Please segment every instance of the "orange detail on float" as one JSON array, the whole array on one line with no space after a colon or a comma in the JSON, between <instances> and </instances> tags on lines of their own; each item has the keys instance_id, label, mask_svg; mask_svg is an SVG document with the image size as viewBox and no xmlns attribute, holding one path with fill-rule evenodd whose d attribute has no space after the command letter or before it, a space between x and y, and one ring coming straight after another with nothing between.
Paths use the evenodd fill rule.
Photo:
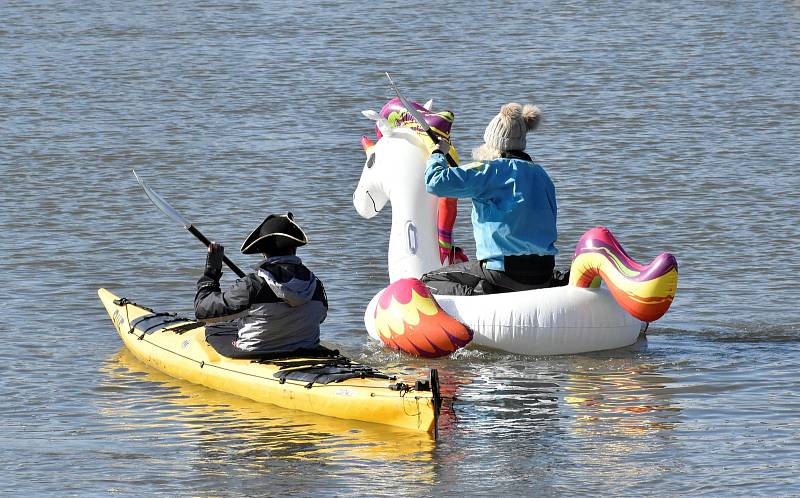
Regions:
<instances>
[{"instance_id":1,"label":"orange detail on float","mask_svg":"<svg viewBox=\"0 0 800 498\"><path fill-rule=\"evenodd\" d=\"M429 290L419 279L414 278L398 279L383 290L375 311L375 325L381 341L389 347L417 356L426 357L439 357L447 355L466 345L472 340L473 334L471 330L450 316L439 307Z\"/></svg>"}]
</instances>

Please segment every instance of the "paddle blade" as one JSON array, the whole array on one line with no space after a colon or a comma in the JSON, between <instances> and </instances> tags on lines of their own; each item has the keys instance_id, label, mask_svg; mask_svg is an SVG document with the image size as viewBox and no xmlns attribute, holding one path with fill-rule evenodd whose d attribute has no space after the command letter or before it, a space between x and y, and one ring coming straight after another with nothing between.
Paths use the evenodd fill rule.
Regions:
<instances>
[{"instance_id":1,"label":"paddle blade","mask_svg":"<svg viewBox=\"0 0 800 498\"><path fill-rule=\"evenodd\" d=\"M169 217L187 229L191 226L191 223L187 220L179 213L163 198L146 184L143 179L139 177L135 170L132 171L138 182L143 189L146 195L156 207Z\"/></svg>"},{"instance_id":2,"label":"paddle blade","mask_svg":"<svg viewBox=\"0 0 800 498\"><path fill-rule=\"evenodd\" d=\"M430 126L424 118L400 92L388 73L386 71L386 75L392 88L397 95L402 104L406 109L406 110L424 131L430 133Z\"/></svg>"}]
</instances>

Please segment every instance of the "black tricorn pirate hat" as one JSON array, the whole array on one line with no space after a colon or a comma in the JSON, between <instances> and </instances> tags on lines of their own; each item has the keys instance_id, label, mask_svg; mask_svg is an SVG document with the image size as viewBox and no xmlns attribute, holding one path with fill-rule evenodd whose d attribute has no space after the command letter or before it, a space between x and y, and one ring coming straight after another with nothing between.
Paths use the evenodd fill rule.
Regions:
<instances>
[{"instance_id":1,"label":"black tricorn pirate hat","mask_svg":"<svg viewBox=\"0 0 800 498\"><path fill-rule=\"evenodd\" d=\"M292 212L283 215L273 214L268 216L244 241L241 247L242 254L251 254L283 252L307 244L308 240L306 235L299 225L294 222Z\"/></svg>"}]
</instances>

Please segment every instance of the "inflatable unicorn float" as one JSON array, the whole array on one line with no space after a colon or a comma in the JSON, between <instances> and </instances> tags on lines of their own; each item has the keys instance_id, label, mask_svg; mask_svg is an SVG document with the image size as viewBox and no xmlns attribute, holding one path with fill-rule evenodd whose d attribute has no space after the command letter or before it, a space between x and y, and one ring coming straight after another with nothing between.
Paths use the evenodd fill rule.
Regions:
<instances>
[{"instance_id":1,"label":"inflatable unicorn float","mask_svg":"<svg viewBox=\"0 0 800 498\"><path fill-rule=\"evenodd\" d=\"M364 218L375 217L387 203L391 202L392 220L388 254L389 285L374 296L366 308L364 319L370 337L390 347L416 356L435 357L447 355L469 343L512 353L531 355L571 354L624 347L633 344L647 324L661 317L670 307L677 289L677 262L670 253L662 253L647 265L640 265L629 256L608 229L599 226L586 232L577 243L571 269L569 284L565 286L490 295L460 296L433 295L419 279L426 272L441 267L439 232L441 219L440 200L425 191L424 173L426 160L434 144L409 115L398 98L389 101L379 112L363 111L364 115L376 122L377 143L364 136L361 143L368 158L353 196L354 209ZM429 100L424 106L410 102L432 129L448 141L453 113L432 111Z\"/></svg>"}]
</instances>

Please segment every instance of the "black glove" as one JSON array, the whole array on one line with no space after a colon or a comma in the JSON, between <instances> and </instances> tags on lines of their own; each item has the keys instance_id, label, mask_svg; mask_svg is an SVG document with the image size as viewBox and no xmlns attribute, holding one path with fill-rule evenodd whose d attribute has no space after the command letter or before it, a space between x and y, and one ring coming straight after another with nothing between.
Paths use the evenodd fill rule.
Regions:
<instances>
[{"instance_id":1,"label":"black glove","mask_svg":"<svg viewBox=\"0 0 800 498\"><path fill-rule=\"evenodd\" d=\"M204 273L204 275L216 281L219 281L222 275L222 266L224 255L224 248L220 243L212 242L208 247L207 258Z\"/></svg>"}]
</instances>

